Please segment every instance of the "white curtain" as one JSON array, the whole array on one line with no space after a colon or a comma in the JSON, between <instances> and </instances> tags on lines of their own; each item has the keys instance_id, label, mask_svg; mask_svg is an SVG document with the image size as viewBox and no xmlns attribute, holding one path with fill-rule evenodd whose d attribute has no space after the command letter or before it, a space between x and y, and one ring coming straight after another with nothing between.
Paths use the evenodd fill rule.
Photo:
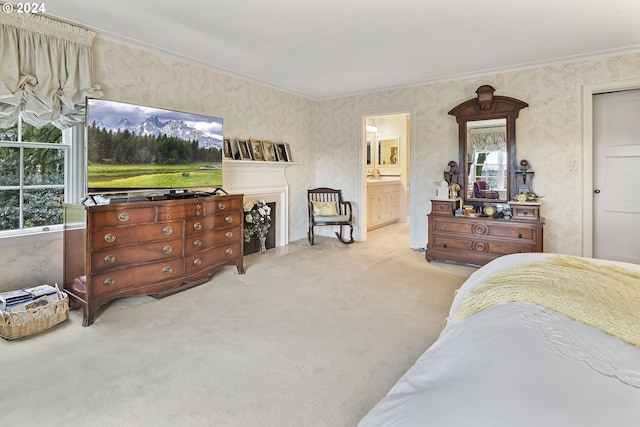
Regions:
<instances>
[{"instance_id":1,"label":"white curtain","mask_svg":"<svg viewBox=\"0 0 640 427\"><path fill-rule=\"evenodd\" d=\"M490 128L473 128L469 130L469 141L474 149L474 151L506 151L506 131L505 127L492 127Z\"/></svg>"},{"instance_id":2,"label":"white curtain","mask_svg":"<svg viewBox=\"0 0 640 427\"><path fill-rule=\"evenodd\" d=\"M83 122L86 97L103 97L99 86L92 83L92 57L91 46L95 34L88 30L58 21L36 14L12 14L0 13L0 127L14 126L21 112L24 121L38 127L50 123L61 129Z\"/></svg>"}]
</instances>

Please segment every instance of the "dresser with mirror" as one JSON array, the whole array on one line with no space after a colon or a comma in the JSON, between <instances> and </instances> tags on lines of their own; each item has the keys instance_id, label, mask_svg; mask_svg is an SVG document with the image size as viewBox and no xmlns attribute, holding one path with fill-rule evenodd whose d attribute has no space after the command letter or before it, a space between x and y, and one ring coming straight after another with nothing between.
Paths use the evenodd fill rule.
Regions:
<instances>
[{"instance_id":1,"label":"dresser with mirror","mask_svg":"<svg viewBox=\"0 0 640 427\"><path fill-rule=\"evenodd\" d=\"M477 89L476 96L458 105L449 111L458 123L458 137L459 151L457 180L448 184L458 184L460 188L454 198L432 200L431 212L428 216L428 241L425 257L427 261L442 260L481 265L503 255L521 252L543 252L543 224L539 214L540 204L536 202L514 202L519 192L531 193L531 187L523 188L520 180L523 170L516 158L516 121L521 109L528 107L527 103L511 97L494 95L495 89L485 84ZM511 214L501 215L503 209Z\"/></svg>"}]
</instances>

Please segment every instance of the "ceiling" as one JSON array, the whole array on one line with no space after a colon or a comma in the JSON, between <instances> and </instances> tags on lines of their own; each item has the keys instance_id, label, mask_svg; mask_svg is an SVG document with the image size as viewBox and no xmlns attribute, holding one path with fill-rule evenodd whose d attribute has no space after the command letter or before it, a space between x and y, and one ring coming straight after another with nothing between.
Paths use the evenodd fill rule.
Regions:
<instances>
[{"instance_id":1,"label":"ceiling","mask_svg":"<svg viewBox=\"0 0 640 427\"><path fill-rule=\"evenodd\" d=\"M324 99L544 65L578 60L607 55L640 51L640 0L544 0L528 1L506 0L312 0L111 0L107 1L55 0L46 4L48 15L92 29L101 37L131 44L313 99Z\"/></svg>"}]
</instances>

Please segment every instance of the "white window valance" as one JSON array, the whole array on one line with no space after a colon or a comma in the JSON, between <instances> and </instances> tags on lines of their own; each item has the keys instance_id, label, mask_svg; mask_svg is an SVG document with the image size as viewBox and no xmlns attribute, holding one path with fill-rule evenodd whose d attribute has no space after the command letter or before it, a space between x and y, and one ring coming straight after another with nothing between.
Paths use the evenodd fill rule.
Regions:
<instances>
[{"instance_id":1,"label":"white window valance","mask_svg":"<svg viewBox=\"0 0 640 427\"><path fill-rule=\"evenodd\" d=\"M92 55L91 46L95 35L92 31L36 14L12 14L0 13L0 127L14 126L21 112L24 121L38 127L50 123L61 129L83 122L86 97L102 97L100 87L92 82Z\"/></svg>"},{"instance_id":2,"label":"white window valance","mask_svg":"<svg viewBox=\"0 0 640 427\"><path fill-rule=\"evenodd\" d=\"M474 128L469 130L469 141L474 149L474 151L506 151L506 131L505 127L489 127L487 128Z\"/></svg>"}]
</instances>

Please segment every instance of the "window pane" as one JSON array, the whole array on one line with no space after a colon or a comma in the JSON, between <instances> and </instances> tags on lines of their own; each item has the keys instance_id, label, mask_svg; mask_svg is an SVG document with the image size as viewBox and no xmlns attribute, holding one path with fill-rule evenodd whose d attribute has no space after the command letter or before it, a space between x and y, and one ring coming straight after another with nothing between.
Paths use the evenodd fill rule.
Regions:
<instances>
[{"instance_id":1,"label":"window pane","mask_svg":"<svg viewBox=\"0 0 640 427\"><path fill-rule=\"evenodd\" d=\"M57 143L62 143L62 131L54 126L50 124L37 128L29 124L23 122L22 129L22 142L34 142Z\"/></svg>"},{"instance_id":2,"label":"window pane","mask_svg":"<svg viewBox=\"0 0 640 427\"><path fill-rule=\"evenodd\" d=\"M19 190L0 190L0 230L11 230L19 228Z\"/></svg>"},{"instance_id":3,"label":"window pane","mask_svg":"<svg viewBox=\"0 0 640 427\"><path fill-rule=\"evenodd\" d=\"M24 228L61 224L63 219L63 209L60 203L64 198L64 189L35 189L33 190L25 190L24 209Z\"/></svg>"},{"instance_id":4,"label":"window pane","mask_svg":"<svg viewBox=\"0 0 640 427\"><path fill-rule=\"evenodd\" d=\"M17 141L18 139L18 134L17 125L10 127L0 127L0 141Z\"/></svg>"},{"instance_id":5,"label":"window pane","mask_svg":"<svg viewBox=\"0 0 640 427\"><path fill-rule=\"evenodd\" d=\"M14 186L19 185L19 167L20 163L19 159L20 153L20 149L16 147L0 147L0 186Z\"/></svg>"},{"instance_id":6,"label":"window pane","mask_svg":"<svg viewBox=\"0 0 640 427\"><path fill-rule=\"evenodd\" d=\"M24 148L24 181L25 185L64 185L64 160L63 151L60 149Z\"/></svg>"}]
</instances>

